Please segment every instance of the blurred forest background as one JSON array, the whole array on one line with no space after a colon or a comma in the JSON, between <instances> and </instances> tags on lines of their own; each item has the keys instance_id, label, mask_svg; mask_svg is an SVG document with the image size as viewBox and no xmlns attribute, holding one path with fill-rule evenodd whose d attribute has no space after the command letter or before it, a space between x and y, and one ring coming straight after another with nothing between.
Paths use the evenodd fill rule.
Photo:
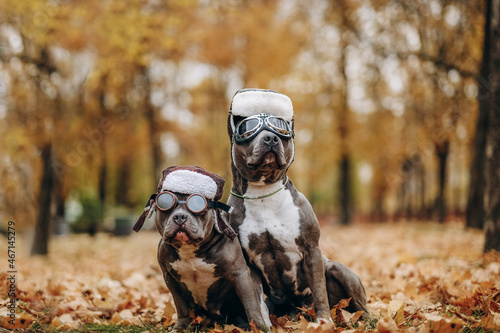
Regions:
<instances>
[{"instance_id":1,"label":"blurred forest background","mask_svg":"<svg viewBox=\"0 0 500 333\"><path fill-rule=\"evenodd\" d=\"M38 224L37 234L48 233L49 227L58 233L68 230L93 233L113 226L139 215L148 196L153 193L162 169L170 165L197 164L226 178L226 199L231 183L229 142L226 121L231 96L242 87L270 88L289 95L295 106L296 158L288 173L298 189L308 197L320 217L326 222L383 221L398 219L465 220L469 198L469 184L482 186L482 179L470 179L471 164L483 162L474 147L483 84L488 89L488 78L481 75L487 1L445 0L313 0L309 1L185 0L0 0L0 220L14 220L19 231L33 230ZM476 197L478 210L482 214L482 197ZM46 252L43 243L35 252Z\"/></svg>"}]
</instances>

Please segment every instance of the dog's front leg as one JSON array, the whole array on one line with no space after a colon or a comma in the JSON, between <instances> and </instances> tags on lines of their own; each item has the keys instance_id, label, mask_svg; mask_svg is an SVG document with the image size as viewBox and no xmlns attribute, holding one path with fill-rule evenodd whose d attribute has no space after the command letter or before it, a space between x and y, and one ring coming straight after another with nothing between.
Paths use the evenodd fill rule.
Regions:
<instances>
[{"instance_id":1,"label":"dog's front leg","mask_svg":"<svg viewBox=\"0 0 500 333\"><path fill-rule=\"evenodd\" d=\"M256 273L253 280L251 274L249 267L245 266L238 270L232 277L236 292L244 307L249 322L253 321L259 329L265 332L269 332L271 327L268 310L264 300L260 278Z\"/></svg>"},{"instance_id":2,"label":"dog's front leg","mask_svg":"<svg viewBox=\"0 0 500 333\"><path fill-rule=\"evenodd\" d=\"M332 320L330 315L328 297L326 286L325 271L325 264L319 246L314 246L307 247L304 254L304 265L305 273L309 283L313 297L314 306L317 320L319 322L324 322Z\"/></svg>"},{"instance_id":3,"label":"dog's front leg","mask_svg":"<svg viewBox=\"0 0 500 333\"><path fill-rule=\"evenodd\" d=\"M166 269L161 265L165 282L173 298L175 305L177 313L177 321L174 327L173 332L179 331L183 331L188 328L191 323L189 315L189 308L187 304L182 297L182 294L178 283Z\"/></svg>"}]
</instances>

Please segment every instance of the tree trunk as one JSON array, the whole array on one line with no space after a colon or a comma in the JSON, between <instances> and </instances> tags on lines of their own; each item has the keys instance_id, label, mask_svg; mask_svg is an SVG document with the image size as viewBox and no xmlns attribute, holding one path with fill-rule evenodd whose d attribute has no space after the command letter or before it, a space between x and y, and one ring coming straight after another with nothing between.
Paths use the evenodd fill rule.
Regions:
<instances>
[{"instance_id":1,"label":"tree trunk","mask_svg":"<svg viewBox=\"0 0 500 333\"><path fill-rule=\"evenodd\" d=\"M486 145L489 123L489 117L490 99L492 88L489 80L490 70L490 57L491 49L490 45L491 31L491 19L492 1L488 0L486 11L484 43L482 65L480 75L478 79L478 96L479 112L476 129L476 134L473 146L473 158L470 171L470 181L466 211L466 225L471 228L482 229L484 225L484 198L485 182L484 175L486 159Z\"/></svg>"},{"instance_id":2,"label":"tree trunk","mask_svg":"<svg viewBox=\"0 0 500 333\"><path fill-rule=\"evenodd\" d=\"M65 194L63 190L63 184L61 180L54 176L54 188L55 196L54 194L55 205L56 209L55 214L54 224L52 229L52 233L57 235L66 234L69 227L67 222L65 219L65 204L66 198Z\"/></svg>"},{"instance_id":3,"label":"tree trunk","mask_svg":"<svg viewBox=\"0 0 500 333\"><path fill-rule=\"evenodd\" d=\"M47 143L42 149L41 156L43 165L39 199L39 211L35 230L35 234L31 251L31 255L44 255L48 254L48 245L51 228L51 210L52 198L54 183L54 176L52 166L52 143Z\"/></svg>"},{"instance_id":4,"label":"tree trunk","mask_svg":"<svg viewBox=\"0 0 500 333\"><path fill-rule=\"evenodd\" d=\"M341 156L339 165L340 179L339 178L340 204L341 208L340 219L341 224L346 225L350 223L351 219L351 199L350 158L348 141L349 133L349 103L347 69L347 63L346 54L348 42L342 37L341 42L342 47L341 51L340 71L342 78L342 80L340 114L338 120L339 124L338 126L340 141ZM347 28L347 18L342 14L342 26ZM340 7L345 8L343 1Z\"/></svg>"},{"instance_id":5,"label":"tree trunk","mask_svg":"<svg viewBox=\"0 0 500 333\"><path fill-rule=\"evenodd\" d=\"M426 181L425 183L426 172L423 163L419 163L419 170L418 174L419 180L419 202L418 219L421 220L425 219L426 215L427 206L426 203Z\"/></svg>"},{"instance_id":6,"label":"tree trunk","mask_svg":"<svg viewBox=\"0 0 500 333\"><path fill-rule=\"evenodd\" d=\"M448 140L444 140L443 142L436 144L436 152L438 159L439 163L438 176L439 186L438 195L436 199L436 208L438 216L438 222L445 222L446 212L445 192L446 178L446 173L447 161L449 153L449 147L450 143Z\"/></svg>"},{"instance_id":7,"label":"tree trunk","mask_svg":"<svg viewBox=\"0 0 500 333\"><path fill-rule=\"evenodd\" d=\"M116 185L115 198L115 205L129 207L133 205L129 197L129 189L133 186L131 185L132 173L132 166L131 155L126 155L120 162L118 169L118 178L119 180Z\"/></svg>"},{"instance_id":8,"label":"tree trunk","mask_svg":"<svg viewBox=\"0 0 500 333\"><path fill-rule=\"evenodd\" d=\"M493 89L493 93L491 97L489 113L490 121L490 127L488 135L486 151L486 181L485 198L484 198L486 218L485 219L485 244L484 251L494 250L500 251L500 153L500 0L492 0L488 2L488 7L493 10L488 11L486 16L491 15L491 54L491 82Z\"/></svg>"},{"instance_id":9,"label":"tree trunk","mask_svg":"<svg viewBox=\"0 0 500 333\"><path fill-rule=\"evenodd\" d=\"M160 132L158 127L156 111L150 100L151 96L151 84L148 72L147 67L142 67L141 70L143 78L143 85L145 92L144 97L144 101L145 113L148 124L149 130L149 137L151 150L152 160L152 176L153 184L156 185L157 180L161 171L162 156L161 149L161 139L159 134Z\"/></svg>"},{"instance_id":10,"label":"tree trunk","mask_svg":"<svg viewBox=\"0 0 500 333\"><path fill-rule=\"evenodd\" d=\"M108 171L106 140L106 134L102 132L102 141L99 146L99 154L100 164L98 172L98 196L100 207L101 216L97 219L93 219L88 226L87 233L93 237L98 232L99 226L103 221L106 208L107 191ZM107 74L104 74L101 78L99 89L99 103L102 119L106 119L108 115L107 108L105 104L105 98L107 82Z\"/></svg>"},{"instance_id":11,"label":"tree trunk","mask_svg":"<svg viewBox=\"0 0 500 333\"><path fill-rule=\"evenodd\" d=\"M341 211L340 220L341 224L346 225L350 223L350 190L351 192L350 183L350 160L348 154L342 154L340 164L340 197Z\"/></svg>"}]
</instances>

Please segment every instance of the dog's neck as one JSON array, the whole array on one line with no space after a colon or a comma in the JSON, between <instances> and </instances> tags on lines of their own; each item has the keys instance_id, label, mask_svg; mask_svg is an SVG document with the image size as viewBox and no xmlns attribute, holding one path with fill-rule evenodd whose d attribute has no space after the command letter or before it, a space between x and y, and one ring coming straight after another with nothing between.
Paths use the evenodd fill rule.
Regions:
<instances>
[{"instance_id":1,"label":"dog's neck","mask_svg":"<svg viewBox=\"0 0 500 333\"><path fill-rule=\"evenodd\" d=\"M258 182L250 182L244 178L234 164L232 162L232 171L233 179L232 188L231 192L237 194L241 196L247 196L251 198L264 197L278 191L283 187L286 182L287 177L285 171L282 175L277 182L271 183L265 183L264 181Z\"/></svg>"}]
</instances>

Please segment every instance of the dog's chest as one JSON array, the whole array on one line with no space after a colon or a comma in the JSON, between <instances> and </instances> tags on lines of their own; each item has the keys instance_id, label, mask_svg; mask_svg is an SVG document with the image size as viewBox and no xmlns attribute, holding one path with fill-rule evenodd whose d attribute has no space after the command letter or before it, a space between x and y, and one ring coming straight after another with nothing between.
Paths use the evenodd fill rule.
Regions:
<instances>
[{"instance_id":1,"label":"dog's chest","mask_svg":"<svg viewBox=\"0 0 500 333\"><path fill-rule=\"evenodd\" d=\"M245 211L245 217L239 228L240 242L252 261L257 260L258 253L254 252L255 248L255 244L250 244L252 239L261 235L266 234L273 238L279 244L280 250L288 256L294 263L301 260L302 256L295 241L300 234L300 217L298 207L294 204L292 194L287 190L283 190L267 198L247 200L244 201ZM248 196L255 195L255 192L251 192Z\"/></svg>"},{"instance_id":2,"label":"dog's chest","mask_svg":"<svg viewBox=\"0 0 500 333\"><path fill-rule=\"evenodd\" d=\"M185 246L178 250L179 255L179 259L171 263L171 267L180 275L180 281L185 284L187 288L191 293L195 303L202 306L206 309L207 295L207 291L212 284L218 280L214 273L216 265L204 261L203 258L196 257L195 252L197 248L189 246Z\"/></svg>"}]
</instances>

